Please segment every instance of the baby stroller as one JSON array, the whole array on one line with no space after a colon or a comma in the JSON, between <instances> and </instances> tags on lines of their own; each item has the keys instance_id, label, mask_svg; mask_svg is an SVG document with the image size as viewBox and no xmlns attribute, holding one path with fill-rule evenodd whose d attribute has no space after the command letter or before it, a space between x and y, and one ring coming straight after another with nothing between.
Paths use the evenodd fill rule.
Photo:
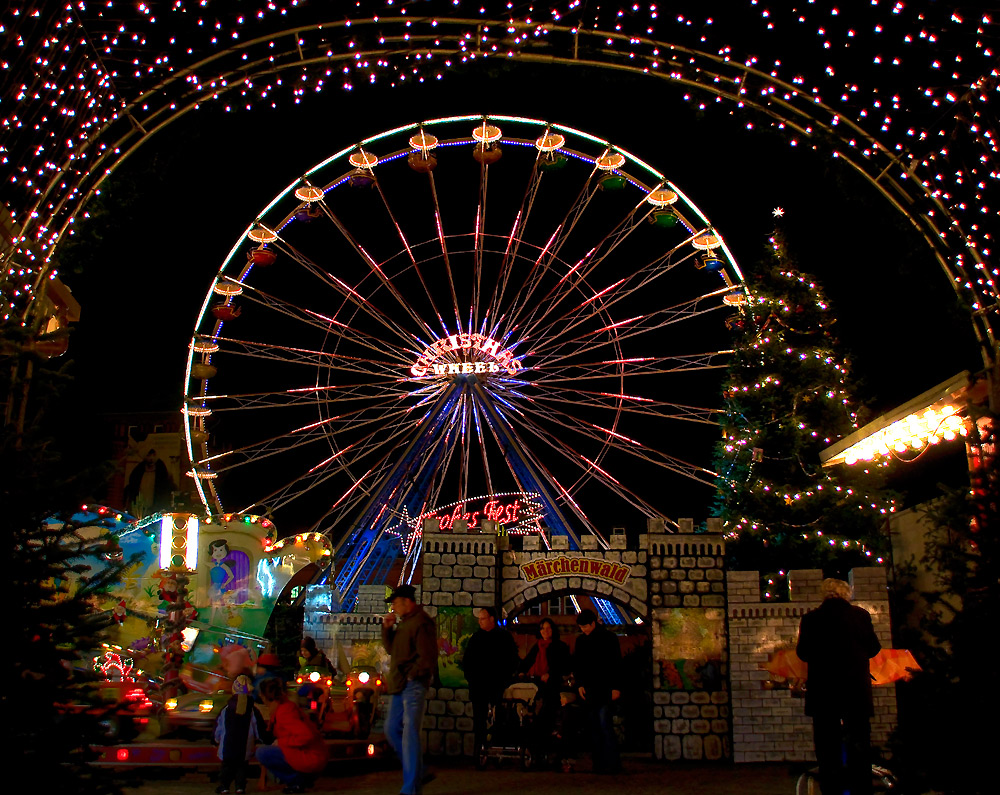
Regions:
<instances>
[{"instance_id":1,"label":"baby stroller","mask_svg":"<svg viewBox=\"0 0 1000 795\"><path fill-rule=\"evenodd\" d=\"M523 769L530 769L535 762L531 747L534 736L535 700L539 690L535 684L527 682L518 682L511 685L505 690L501 701L491 707L487 723L486 743L478 750L477 764L482 768L492 759L497 760L518 759Z\"/></svg>"},{"instance_id":2,"label":"baby stroller","mask_svg":"<svg viewBox=\"0 0 1000 795\"><path fill-rule=\"evenodd\" d=\"M887 768L873 763L872 768L872 785L874 793L893 792L897 790L898 783L893 773ZM819 795L820 791L817 767L802 773L796 784L796 795Z\"/></svg>"}]
</instances>

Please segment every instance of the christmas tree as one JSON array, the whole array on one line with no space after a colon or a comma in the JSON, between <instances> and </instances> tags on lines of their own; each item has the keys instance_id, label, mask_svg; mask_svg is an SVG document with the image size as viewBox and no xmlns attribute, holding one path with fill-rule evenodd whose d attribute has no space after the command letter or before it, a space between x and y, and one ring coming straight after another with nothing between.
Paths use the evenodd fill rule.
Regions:
<instances>
[{"instance_id":1,"label":"christmas tree","mask_svg":"<svg viewBox=\"0 0 1000 795\"><path fill-rule=\"evenodd\" d=\"M714 464L720 480L716 514L722 518L732 568L762 571L765 599L785 598L787 591L785 577L789 568L822 568L844 574L853 566L880 563L889 538L884 525L894 503L881 489L879 466L822 468L818 453L858 427L858 411L851 389L848 361L839 351L832 330L836 318L815 279L797 270L779 231L774 232L766 257L749 280L746 299L730 322L735 352L723 388L726 414Z\"/></svg>"},{"instance_id":2,"label":"christmas tree","mask_svg":"<svg viewBox=\"0 0 1000 795\"><path fill-rule=\"evenodd\" d=\"M5 539L5 582L8 601L4 686L0 698L7 721L5 751L17 770L32 777L35 784L54 791L103 793L119 791L109 774L88 764L96 756L89 746L103 743L102 712L94 697L93 653L100 645L102 627L110 623L110 615L96 608L125 565L115 536L89 523L85 534L73 519L83 499L101 487L107 471L71 459L76 454L86 461L85 452L67 443L72 432L54 425L66 412L57 399L68 381L64 371L36 357L23 343L26 338L19 327L3 327L0 394L24 421L5 424L0 441L0 521ZM96 574L87 566L86 559L108 561Z\"/></svg>"}]
</instances>

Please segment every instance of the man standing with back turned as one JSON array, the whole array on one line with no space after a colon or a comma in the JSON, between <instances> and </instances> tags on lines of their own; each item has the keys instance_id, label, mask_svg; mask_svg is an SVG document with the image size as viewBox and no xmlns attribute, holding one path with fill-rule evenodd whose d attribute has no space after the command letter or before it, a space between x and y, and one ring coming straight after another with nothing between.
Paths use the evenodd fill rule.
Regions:
<instances>
[{"instance_id":1,"label":"man standing with back turned","mask_svg":"<svg viewBox=\"0 0 1000 795\"><path fill-rule=\"evenodd\" d=\"M383 644L391 659L387 682L390 701L385 724L386 738L400 759L403 770L403 784L400 795L419 795L424 774L420 732L423 719L427 688L435 681L437 670L437 653L436 628L433 621L415 601L415 588L409 585L399 585L386 600L391 603L391 612L384 616L382 632Z\"/></svg>"},{"instance_id":2,"label":"man standing with back turned","mask_svg":"<svg viewBox=\"0 0 1000 795\"><path fill-rule=\"evenodd\" d=\"M822 585L824 600L820 606L804 615L801 621L796 653L808 666L805 706L806 714L813 718L815 751L819 768L820 785L823 795L870 795L872 788L870 751L871 737L870 718L874 713L869 662L881 649L870 615L865 609L850 604L851 588L847 582L837 579L824 579Z\"/></svg>"},{"instance_id":3,"label":"man standing with back turned","mask_svg":"<svg viewBox=\"0 0 1000 795\"><path fill-rule=\"evenodd\" d=\"M591 609L584 609L577 616L577 623L582 633L576 640L573 656L573 672L576 685L588 718L591 740L594 771L603 774L615 774L621 772L620 756L613 723L614 704L621 697L622 660L618 638L604 626L598 624L596 615Z\"/></svg>"},{"instance_id":4,"label":"man standing with back turned","mask_svg":"<svg viewBox=\"0 0 1000 795\"><path fill-rule=\"evenodd\" d=\"M481 607L478 614L479 630L472 635L468 642L462 662L463 671L469 686L470 699L473 706L473 714L475 741L475 752L477 763L480 759L480 751L486 743L489 708L500 703L504 691L513 679L519 660L516 642L507 630L498 625L498 613L495 607Z\"/></svg>"}]
</instances>

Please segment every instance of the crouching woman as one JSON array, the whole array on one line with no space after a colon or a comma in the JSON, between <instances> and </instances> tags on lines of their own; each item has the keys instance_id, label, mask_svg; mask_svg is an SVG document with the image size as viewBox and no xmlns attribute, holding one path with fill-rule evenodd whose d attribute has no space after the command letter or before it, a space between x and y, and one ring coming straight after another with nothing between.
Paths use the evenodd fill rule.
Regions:
<instances>
[{"instance_id":1,"label":"crouching woman","mask_svg":"<svg viewBox=\"0 0 1000 795\"><path fill-rule=\"evenodd\" d=\"M268 728L275 739L274 744L258 746L256 752L257 761L280 782L286 785L283 793L302 793L306 788L326 766L328 758L328 748L316 726L304 716L297 705L288 700L286 692L279 679L268 679L261 683L260 693L270 717Z\"/></svg>"}]
</instances>

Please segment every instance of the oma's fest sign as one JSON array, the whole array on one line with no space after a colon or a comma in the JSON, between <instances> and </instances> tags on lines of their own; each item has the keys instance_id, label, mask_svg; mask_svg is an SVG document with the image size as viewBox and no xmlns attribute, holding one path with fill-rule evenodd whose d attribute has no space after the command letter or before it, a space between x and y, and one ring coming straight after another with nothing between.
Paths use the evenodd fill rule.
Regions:
<instances>
[{"instance_id":1,"label":"oma's fest sign","mask_svg":"<svg viewBox=\"0 0 1000 795\"><path fill-rule=\"evenodd\" d=\"M547 578L571 575L592 577L619 585L623 584L630 575L631 567L627 565L593 558L559 556L561 557L531 561L520 566L523 577L528 583Z\"/></svg>"}]
</instances>

